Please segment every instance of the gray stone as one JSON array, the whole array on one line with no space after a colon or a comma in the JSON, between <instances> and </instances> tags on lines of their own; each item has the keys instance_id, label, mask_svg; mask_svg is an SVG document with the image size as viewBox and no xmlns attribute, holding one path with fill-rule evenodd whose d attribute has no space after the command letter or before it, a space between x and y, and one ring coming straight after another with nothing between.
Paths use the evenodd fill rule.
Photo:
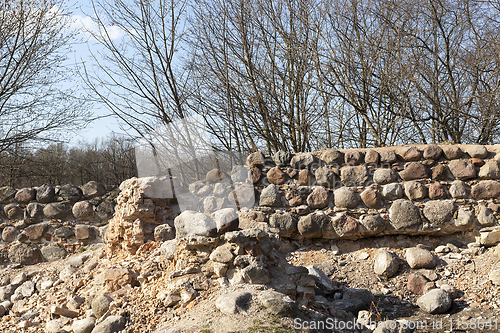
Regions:
<instances>
[{"instance_id":1,"label":"gray stone","mask_svg":"<svg viewBox=\"0 0 500 333\"><path fill-rule=\"evenodd\" d=\"M18 243L13 245L9 250L8 255L9 260L13 263L25 265L29 265L36 264L40 258L40 252L36 245L30 245L22 243Z\"/></svg>"},{"instance_id":2,"label":"gray stone","mask_svg":"<svg viewBox=\"0 0 500 333\"><path fill-rule=\"evenodd\" d=\"M403 148L399 153L404 160L407 161L416 161L420 160L421 157L421 153L416 146L412 146L411 147Z\"/></svg>"},{"instance_id":3,"label":"gray stone","mask_svg":"<svg viewBox=\"0 0 500 333\"><path fill-rule=\"evenodd\" d=\"M34 219L38 219L43 217L43 207L41 204L34 202L32 202L27 205L26 210L27 216Z\"/></svg>"},{"instance_id":4,"label":"gray stone","mask_svg":"<svg viewBox=\"0 0 500 333\"><path fill-rule=\"evenodd\" d=\"M475 158L480 158L482 159L487 157L488 155L488 153L487 148L481 145L474 145L472 146L467 147L466 152L470 157Z\"/></svg>"},{"instance_id":5,"label":"gray stone","mask_svg":"<svg viewBox=\"0 0 500 333\"><path fill-rule=\"evenodd\" d=\"M227 174L219 169L220 168L215 168L207 172L206 176L205 181L210 184L214 184L228 178Z\"/></svg>"},{"instance_id":6,"label":"gray stone","mask_svg":"<svg viewBox=\"0 0 500 333\"><path fill-rule=\"evenodd\" d=\"M113 202L106 200L102 202L96 207L96 208L95 212L98 218L102 221L106 221L113 217L114 211L114 206Z\"/></svg>"},{"instance_id":7,"label":"gray stone","mask_svg":"<svg viewBox=\"0 0 500 333\"><path fill-rule=\"evenodd\" d=\"M86 199L91 199L100 196L104 195L106 192L105 186L95 181L90 181L85 184L81 188L83 195Z\"/></svg>"},{"instance_id":8,"label":"gray stone","mask_svg":"<svg viewBox=\"0 0 500 333\"><path fill-rule=\"evenodd\" d=\"M418 200L423 199L426 197L427 193L427 188L421 183L417 181L408 181L404 183L404 188L406 196L411 200Z\"/></svg>"},{"instance_id":9,"label":"gray stone","mask_svg":"<svg viewBox=\"0 0 500 333\"><path fill-rule=\"evenodd\" d=\"M33 294L35 290L35 284L31 281L26 281L20 285L16 290L15 293L21 294L24 297L31 297Z\"/></svg>"},{"instance_id":10,"label":"gray stone","mask_svg":"<svg viewBox=\"0 0 500 333\"><path fill-rule=\"evenodd\" d=\"M229 183L227 182L219 182L215 184L214 187L212 194L217 197L225 197L231 191L231 187Z\"/></svg>"},{"instance_id":11,"label":"gray stone","mask_svg":"<svg viewBox=\"0 0 500 333\"><path fill-rule=\"evenodd\" d=\"M11 226L8 226L4 228L2 232L2 240L9 243L15 241L16 238L19 233L19 232L16 228Z\"/></svg>"},{"instance_id":12,"label":"gray stone","mask_svg":"<svg viewBox=\"0 0 500 333\"><path fill-rule=\"evenodd\" d=\"M210 260L221 263L228 263L233 261L234 256L232 252L231 251L231 246L228 242L227 244L217 247L215 250L214 249L210 255Z\"/></svg>"},{"instance_id":13,"label":"gray stone","mask_svg":"<svg viewBox=\"0 0 500 333\"><path fill-rule=\"evenodd\" d=\"M241 165L236 165L238 166L234 166L231 175L231 180L234 182L245 182L248 178L248 169ZM191 187L193 184L190 185L190 189L191 193L195 193L203 186L203 182L200 182L202 186L198 188L194 191L191 191Z\"/></svg>"},{"instance_id":14,"label":"gray stone","mask_svg":"<svg viewBox=\"0 0 500 333\"><path fill-rule=\"evenodd\" d=\"M201 197L205 197L210 195L213 191L213 185L207 184L200 188L197 193L195 193L196 196Z\"/></svg>"},{"instance_id":15,"label":"gray stone","mask_svg":"<svg viewBox=\"0 0 500 333\"><path fill-rule=\"evenodd\" d=\"M48 321L47 322L45 326L45 333L60 333L67 332L63 330L64 325L62 319L57 319Z\"/></svg>"},{"instance_id":16,"label":"gray stone","mask_svg":"<svg viewBox=\"0 0 500 333\"><path fill-rule=\"evenodd\" d=\"M331 304L332 307L337 310L349 312L353 314L357 314L359 311L368 309L369 307L366 306L364 301L363 301L359 299L356 298L352 299L341 299L332 301Z\"/></svg>"},{"instance_id":17,"label":"gray stone","mask_svg":"<svg viewBox=\"0 0 500 333\"><path fill-rule=\"evenodd\" d=\"M71 227L66 226L62 226L62 227L55 229L53 234L55 237L62 238L66 239L73 238L75 235Z\"/></svg>"},{"instance_id":18,"label":"gray stone","mask_svg":"<svg viewBox=\"0 0 500 333\"><path fill-rule=\"evenodd\" d=\"M488 199L492 199L496 198L500 196L500 182L493 180L484 180L473 186L472 185L471 193L473 197L477 200Z\"/></svg>"},{"instance_id":19,"label":"gray stone","mask_svg":"<svg viewBox=\"0 0 500 333\"><path fill-rule=\"evenodd\" d=\"M286 212L279 214L277 213L270 216L269 221L270 226L278 229L281 236L287 237L292 235L298 231L297 226L298 220L291 214Z\"/></svg>"},{"instance_id":20,"label":"gray stone","mask_svg":"<svg viewBox=\"0 0 500 333\"><path fill-rule=\"evenodd\" d=\"M252 297L251 293L246 291L235 291L233 292L229 292L221 295L217 298L216 302L216 308L220 311L225 314L236 314L240 312L246 311L246 309Z\"/></svg>"},{"instance_id":21,"label":"gray stone","mask_svg":"<svg viewBox=\"0 0 500 333\"><path fill-rule=\"evenodd\" d=\"M19 219L23 218L23 209L16 203L11 203L4 206L4 212L8 219Z\"/></svg>"},{"instance_id":22,"label":"gray stone","mask_svg":"<svg viewBox=\"0 0 500 333\"><path fill-rule=\"evenodd\" d=\"M345 208L353 208L357 206L359 202L359 199L357 194L351 189L347 187L342 187L334 191L334 198L335 206Z\"/></svg>"},{"instance_id":23,"label":"gray stone","mask_svg":"<svg viewBox=\"0 0 500 333\"><path fill-rule=\"evenodd\" d=\"M36 197L36 190L33 188L25 188L18 190L14 198L15 201L22 203L27 203L35 199Z\"/></svg>"},{"instance_id":24,"label":"gray stone","mask_svg":"<svg viewBox=\"0 0 500 333\"><path fill-rule=\"evenodd\" d=\"M426 167L422 164L418 162L410 162L405 165L405 169L403 171L399 172L399 176L405 181L415 180L420 179L424 179L429 178L430 173L428 168Z\"/></svg>"},{"instance_id":25,"label":"gray stone","mask_svg":"<svg viewBox=\"0 0 500 333\"><path fill-rule=\"evenodd\" d=\"M367 215L369 214L365 215L362 215L360 219L360 223L364 226L370 235L374 235L381 232L386 228L386 224L384 220L381 216L377 214L373 215Z\"/></svg>"},{"instance_id":26,"label":"gray stone","mask_svg":"<svg viewBox=\"0 0 500 333\"><path fill-rule=\"evenodd\" d=\"M416 247L406 249L406 260L411 268L415 269L422 268L428 268L430 269L435 267L437 262L435 256L428 250Z\"/></svg>"},{"instance_id":27,"label":"gray stone","mask_svg":"<svg viewBox=\"0 0 500 333\"><path fill-rule=\"evenodd\" d=\"M76 311L71 310L65 307L60 306L56 305L52 305L50 308L50 312L51 314L61 316L70 318L74 318L78 317L79 313Z\"/></svg>"},{"instance_id":28,"label":"gray stone","mask_svg":"<svg viewBox=\"0 0 500 333\"><path fill-rule=\"evenodd\" d=\"M358 165L362 163L363 161L364 154L356 150L350 150L345 153L344 159L346 164L351 165Z\"/></svg>"},{"instance_id":29,"label":"gray stone","mask_svg":"<svg viewBox=\"0 0 500 333\"><path fill-rule=\"evenodd\" d=\"M297 225L299 233L306 238L318 238L322 236L326 231L331 224L331 220L329 216L323 213L319 212L315 212L302 217L301 217Z\"/></svg>"},{"instance_id":30,"label":"gray stone","mask_svg":"<svg viewBox=\"0 0 500 333\"><path fill-rule=\"evenodd\" d=\"M5 187L0 187L0 203L7 203L11 201L15 196L17 192L17 190L9 186L3 186Z\"/></svg>"},{"instance_id":31,"label":"gray stone","mask_svg":"<svg viewBox=\"0 0 500 333\"><path fill-rule=\"evenodd\" d=\"M270 278L269 271L261 265L253 263L252 263L241 270L241 274L243 278L247 283L254 284L266 284L270 282Z\"/></svg>"},{"instance_id":32,"label":"gray stone","mask_svg":"<svg viewBox=\"0 0 500 333\"><path fill-rule=\"evenodd\" d=\"M495 225L497 223L497 219L494 215L492 210L485 206L481 205L479 205L478 209L479 211L477 217L478 223L482 226L486 227Z\"/></svg>"},{"instance_id":33,"label":"gray stone","mask_svg":"<svg viewBox=\"0 0 500 333\"><path fill-rule=\"evenodd\" d=\"M41 248L41 254L43 258L47 261L53 261L64 258L67 254L67 251L63 248L60 247L56 245L49 245Z\"/></svg>"},{"instance_id":34,"label":"gray stone","mask_svg":"<svg viewBox=\"0 0 500 333\"><path fill-rule=\"evenodd\" d=\"M451 306L451 300L447 292L441 289L433 289L424 295L418 298L416 303L420 308L423 311L430 314L439 314L447 312Z\"/></svg>"},{"instance_id":35,"label":"gray stone","mask_svg":"<svg viewBox=\"0 0 500 333\"><path fill-rule=\"evenodd\" d=\"M79 201L74 204L72 208L72 213L75 218L80 220L87 219L91 218L93 216L94 212L94 208L92 204L88 201Z\"/></svg>"},{"instance_id":36,"label":"gray stone","mask_svg":"<svg viewBox=\"0 0 500 333\"><path fill-rule=\"evenodd\" d=\"M386 278L389 278L395 275L399 268L399 260L397 256L392 251L388 251L383 249L379 249L376 254L374 260L374 270L377 275L382 276Z\"/></svg>"},{"instance_id":37,"label":"gray stone","mask_svg":"<svg viewBox=\"0 0 500 333\"><path fill-rule=\"evenodd\" d=\"M455 209L456 208L452 200L437 200L431 201L426 202L423 212L424 216L435 226L439 226L447 223L452 220Z\"/></svg>"},{"instance_id":38,"label":"gray stone","mask_svg":"<svg viewBox=\"0 0 500 333\"><path fill-rule=\"evenodd\" d=\"M40 203L48 203L53 201L55 196L55 191L54 187L50 184L43 184L37 188L36 196L36 200Z\"/></svg>"},{"instance_id":39,"label":"gray stone","mask_svg":"<svg viewBox=\"0 0 500 333\"><path fill-rule=\"evenodd\" d=\"M424 159L427 159L436 160L440 158L443 151L439 146L434 144L430 144L429 146L428 144L424 150L423 155Z\"/></svg>"},{"instance_id":40,"label":"gray stone","mask_svg":"<svg viewBox=\"0 0 500 333\"><path fill-rule=\"evenodd\" d=\"M226 208L215 211L211 214L216 224L217 228L217 233L222 234L226 232L233 231L237 229L239 224L238 213L235 208Z\"/></svg>"},{"instance_id":41,"label":"gray stone","mask_svg":"<svg viewBox=\"0 0 500 333\"><path fill-rule=\"evenodd\" d=\"M315 280L316 284L316 286L323 290L325 292L329 294L330 294L338 290L338 286L336 286L333 282L322 270L318 268L313 265L309 265L311 266L307 266L308 271L310 276Z\"/></svg>"},{"instance_id":42,"label":"gray stone","mask_svg":"<svg viewBox=\"0 0 500 333\"><path fill-rule=\"evenodd\" d=\"M247 164L251 167L258 166L263 166L265 157L263 153L261 152L255 152L247 156Z\"/></svg>"},{"instance_id":43,"label":"gray stone","mask_svg":"<svg viewBox=\"0 0 500 333\"><path fill-rule=\"evenodd\" d=\"M164 256L167 260L171 260L174 259L175 253L177 249L177 239L167 241L163 242L160 248L160 252L162 256Z\"/></svg>"},{"instance_id":44,"label":"gray stone","mask_svg":"<svg viewBox=\"0 0 500 333\"><path fill-rule=\"evenodd\" d=\"M50 203L45 206L43 210L44 215L48 218L51 219L64 219L70 216L71 216L72 212L71 211L71 207L65 203L61 202L57 202L55 203Z\"/></svg>"},{"instance_id":45,"label":"gray stone","mask_svg":"<svg viewBox=\"0 0 500 333\"><path fill-rule=\"evenodd\" d=\"M74 226L74 230L76 239L80 240L87 241L93 240L97 238L99 234L98 230L93 226L92 225L78 224Z\"/></svg>"},{"instance_id":46,"label":"gray stone","mask_svg":"<svg viewBox=\"0 0 500 333\"><path fill-rule=\"evenodd\" d=\"M500 179L500 167L498 162L494 160L489 160L491 161L486 162L480 169L478 176L483 179Z\"/></svg>"},{"instance_id":47,"label":"gray stone","mask_svg":"<svg viewBox=\"0 0 500 333\"><path fill-rule=\"evenodd\" d=\"M456 159L449 162L448 166L451 172L456 179L461 180L471 179L476 177L476 173L474 165L471 160Z\"/></svg>"},{"instance_id":48,"label":"gray stone","mask_svg":"<svg viewBox=\"0 0 500 333\"><path fill-rule=\"evenodd\" d=\"M321 158L325 163L329 165L337 164L341 165L344 159L343 155L340 151L333 149L327 149L322 153Z\"/></svg>"},{"instance_id":49,"label":"gray stone","mask_svg":"<svg viewBox=\"0 0 500 333\"><path fill-rule=\"evenodd\" d=\"M482 245L488 247L496 245L500 242L500 228L499 230L497 226L493 228L484 228L479 231L480 236L476 238L476 242L477 242Z\"/></svg>"},{"instance_id":50,"label":"gray stone","mask_svg":"<svg viewBox=\"0 0 500 333\"><path fill-rule=\"evenodd\" d=\"M449 190L450 195L455 199L459 199L468 198L470 194L470 189L468 185L464 181L460 180L455 180L452 184Z\"/></svg>"},{"instance_id":51,"label":"gray stone","mask_svg":"<svg viewBox=\"0 0 500 333\"><path fill-rule=\"evenodd\" d=\"M376 169L373 175L373 181L378 184L382 185L395 182L397 181L397 174L391 169L383 168L379 168L377 169Z\"/></svg>"},{"instance_id":52,"label":"gray stone","mask_svg":"<svg viewBox=\"0 0 500 333\"><path fill-rule=\"evenodd\" d=\"M61 187L58 193L59 197L60 197L64 200L70 201L71 202L75 202L81 199L83 195L83 194L82 190L78 187L74 185L70 184L66 184Z\"/></svg>"},{"instance_id":53,"label":"gray stone","mask_svg":"<svg viewBox=\"0 0 500 333\"><path fill-rule=\"evenodd\" d=\"M382 192L382 197L386 200L395 200L401 198L403 195L403 189L400 183L392 183L384 185Z\"/></svg>"},{"instance_id":54,"label":"gray stone","mask_svg":"<svg viewBox=\"0 0 500 333\"><path fill-rule=\"evenodd\" d=\"M306 200L308 205L313 209L322 209L328 206L329 200L329 196L328 192L325 188L321 186L318 186L314 188L314 190L309 195Z\"/></svg>"},{"instance_id":55,"label":"gray stone","mask_svg":"<svg viewBox=\"0 0 500 333\"><path fill-rule=\"evenodd\" d=\"M444 146L443 148L443 152L446 158L451 160L458 159L463 156L463 152L459 146L451 145L453 146Z\"/></svg>"},{"instance_id":56,"label":"gray stone","mask_svg":"<svg viewBox=\"0 0 500 333\"><path fill-rule=\"evenodd\" d=\"M361 165L357 166L346 166L341 168L341 180L344 185L348 187L365 186L364 185L368 179L368 172L365 165Z\"/></svg>"},{"instance_id":57,"label":"gray stone","mask_svg":"<svg viewBox=\"0 0 500 333\"><path fill-rule=\"evenodd\" d=\"M315 172L315 177L317 185L323 186L329 188L333 188L335 185L336 179L335 174L330 167L326 166L318 168Z\"/></svg>"},{"instance_id":58,"label":"gray stone","mask_svg":"<svg viewBox=\"0 0 500 333\"><path fill-rule=\"evenodd\" d=\"M457 217L455 220L455 226L461 229L467 229L472 227L476 221L476 218L474 213L475 212L461 208L458 211Z\"/></svg>"},{"instance_id":59,"label":"gray stone","mask_svg":"<svg viewBox=\"0 0 500 333\"><path fill-rule=\"evenodd\" d=\"M94 327L95 327L96 319L93 317L89 317L84 319L74 321L71 327L74 333L91 333Z\"/></svg>"},{"instance_id":60,"label":"gray stone","mask_svg":"<svg viewBox=\"0 0 500 333\"><path fill-rule=\"evenodd\" d=\"M385 164L391 164L396 162L397 161L397 157L394 151L390 150L384 150L379 152L380 156L380 163Z\"/></svg>"},{"instance_id":61,"label":"gray stone","mask_svg":"<svg viewBox=\"0 0 500 333\"><path fill-rule=\"evenodd\" d=\"M188 210L183 212L175 218L174 222L176 231L176 238L180 238L194 236L214 236L217 230L217 226L214 220L210 217L204 214L193 211Z\"/></svg>"},{"instance_id":62,"label":"gray stone","mask_svg":"<svg viewBox=\"0 0 500 333\"><path fill-rule=\"evenodd\" d=\"M210 195L211 196L206 196L203 201L203 207L205 212L210 213L222 209L222 208L224 204L224 199Z\"/></svg>"},{"instance_id":63,"label":"gray stone","mask_svg":"<svg viewBox=\"0 0 500 333\"><path fill-rule=\"evenodd\" d=\"M389 211L389 215L390 223L396 230L400 230L408 228L416 228L421 225L422 221L421 222L420 212L419 208L412 203L406 200L402 199L398 199L393 202Z\"/></svg>"},{"instance_id":64,"label":"gray stone","mask_svg":"<svg viewBox=\"0 0 500 333\"><path fill-rule=\"evenodd\" d=\"M49 225L46 223L39 223L37 224L31 225L27 227L24 229L24 233L26 233L31 241L39 240L45 233L48 229Z\"/></svg>"},{"instance_id":65,"label":"gray stone","mask_svg":"<svg viewBox=\"0 0 500 333\"><path fill-rule=\"evenodd\" d=\"M290 153L286 151L285 151L280 150L276 152L273 157L273 160L278 167L285 167L289 165L291 158L292 157Z\"/></svg>"},{"instance_id":66,"label":"gray stone","mask_svg":"<svg viewBox=\"0 0 500 333\"><path fill-rule=\"evenodd\" d=\"M93 315L98 319L102 317L109 309L110 305L113 300L109 295L105 294L101 294L94 297L91 303L91 307Z\"/></svg>"},{"instance_id":67,"label":"gray stone","mask_svg":"<svg viewBox=\"0 0 500 333\"><path fill-rule=\"evenodd\" d=\"M295 315L298 311L298 307L297 303L288 296L273 290L264 290L257 295L257 301L267 309L270 313L281 316L290 317Z\"/></svg>"},{"instance_id":68,"label":"gray stone","mask_svg":"<svg viewBox=\"0 0 500 333\"><path fill-rule=\"evenodd\" d=\"M292 168L297 169L307 169L311 168L314 164L318 163L317 159L315 156L310 153L303 153L305 154L296 155L291 159L290 164Z\"/></svg>"},{"instance_id":69,"label":"gray stone","mask_svg":"<svg viewBox=\"0 0 500 333\"><path fill-rule=\"evenodd\" d=\"M235 188L235 190L231 192L228 196L228 198L230 202L235 202L235 198L236 199L238 203L238 207L242 208L243 207L252 207L255 203L255 190L253 186L247 185L243 185Z\"/></svg>"},{"instance_id":70,"label":"gray stone","mask_svg":"<svg viewBox=\"0 0 500 333\"><path fill-rule=\"evenodd\" d=\"M275 207L277 207L281 206L281 197L279 189L279 187L273 184L271 184L262 190L259 203L262 206Z\"/></svg>"},{"instance_id":71,"label":"gray stone","mask_svg":"<svg viewBox=\"0 0 500 333\"><path fill-rule=\"evenodd\" d=\"M118 315L113 315L108 317L103 321L94 327L94 328L91 333L116 333L120 331L125 329L126 323L126 318Z\"/></svg>"},{"instance_id":72,"label":"gray stone","mask_svg":"<svg viewBox=\"0 0 500 333\"><path fill-rule=\"evenodd\" d=\"M374 301L374 296L369 290L360 288L347 288L343 293L343 299L357 299L363 302L363 307L367 309L369 309Z\"/></svg>"},{"instance_id":73,"label":"gray stone","mask_svg":"<svg viewBox=\"0 0 500 333\"><path fill-rule=\"evenodd\" d=\"M380 156L378 152L374 150L368 150L365 155L365 163L368 164L373 164L375 165L379 163Z\"/></svg>"},{"instance_id":74,"label":"gray stone","mask_svg":"<svg viewBox=\"0 0 500 333\"><path fill-rule=\"evenodd\" d=\"M9 301L11 297L14 293L18 286L11 284L9 285L8 285L0 287L0 301Z\"/></svg>"},{"instance_id":75,"label":"gray stone","mask_svg":"<svg viewBox=\"0 0 500 333\"><path fill-rule=\"evenodd\" d=\"M162 224L155 227L153 235L154 235L155 241L160 242L171 240L175 238L175 229L171 226L168 224Z\"/></svg>"}]
</instances>

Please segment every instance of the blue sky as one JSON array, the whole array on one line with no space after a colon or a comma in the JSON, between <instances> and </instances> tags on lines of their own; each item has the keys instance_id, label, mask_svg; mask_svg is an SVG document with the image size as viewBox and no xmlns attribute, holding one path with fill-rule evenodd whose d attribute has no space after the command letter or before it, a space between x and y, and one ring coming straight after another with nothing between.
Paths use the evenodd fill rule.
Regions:
<instances>
[{"instance_id":1,"label":"blue sky","mask_svg":"<svg viewBox=\"0 0 500 333\"><path fill-rule=\"evenodd\" d=\"M78 44L74 45L72 52L69 56L68 63L69 66L74 66L78 63L85 62L85 64L90 66L92 62L91 55L89 49L94 52L98 50L98 46L93 41L89 34L85 32L86 30L97 31L97 27L93 22L90 16L92 13L92 8L88 0L70 0L66 5L72 13L72 24L71 28L80 31L79 36L83 42ZM95 117L102 117L96 120L72 138L69 145L76 145L80 141L92 141L98 138L105 138L113 132L123 133L116 118L112 117L104 117L108 111L104 108L97 105L92 110ZM116 39L121 38L121 32L111 26L110 31Z\"/></svg>"}]
</instances>

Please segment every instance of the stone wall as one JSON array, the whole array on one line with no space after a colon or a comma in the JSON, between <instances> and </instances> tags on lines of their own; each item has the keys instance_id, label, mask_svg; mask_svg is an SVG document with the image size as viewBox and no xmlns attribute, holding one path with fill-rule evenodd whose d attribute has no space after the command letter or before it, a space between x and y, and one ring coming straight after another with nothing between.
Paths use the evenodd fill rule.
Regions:
<instances>
[{"instance_id":1,"label":"stone wall","mask_svg":"<svg viewBox=\"0 0 500 333\"><path fill-rule=\"evenodd\" d=\"M1 261L22 264L32 264L42 260L53 260L65 256L68 251L73 251L83 244L101 240L102 233L109 219L113 216L115 203L119 190L116 189L109 191L101 184L91 181L80 187L72 185L54 186L47 183L37 187L18 189L6 186L0 188L0 226L1 240L0 245L3 255Z\"/></svg>"},{"instance_id":2,"label":"stone wall","mask_svg":"<svg viewBox=\"0 0 500 333\"><path fill-rule=\"evenodd\" d=\"M494 245L500 241L500 231L498 224L500 185L500 146L462 145L418 145L372 149L336 150L331 149L309 153L293 154L281 151L272 156L266 156L259 152L249 155L245 166L236 166L227 174L220 170L210 170L205 179L182 187L176 179L153 177L129 180L121 184L117 207L106 237L111 249L120 248L133 252L149 239L164 240L196 236L211 237L231 231L255 228L271 232L285 238L355 239L392 234L437 236L462 232L473 232L483 245Z\"/></svg>"}]
</instances>

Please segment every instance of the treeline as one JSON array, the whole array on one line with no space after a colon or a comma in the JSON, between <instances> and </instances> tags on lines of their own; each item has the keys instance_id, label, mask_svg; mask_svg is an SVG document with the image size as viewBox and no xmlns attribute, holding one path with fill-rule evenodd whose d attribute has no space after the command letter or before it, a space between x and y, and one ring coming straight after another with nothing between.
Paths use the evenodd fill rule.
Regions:
<instances>
[{"instance_id":1,"label":"treeline","mask_svg":"<svg viewBox=\"0 0 500 333\"><path fill-rule=\"evenodd\" d=\"M61 143L52 143L47 148L31 149L17 145L11 150L2 152L0 156L0 177L2 186L10 186L17 188L40 185L45 183L49 183L54 185L73 184L78 186L92 180L96 181L110 187L119 185L122 181L137 175L133 142L123 137L112 136L102 140L96 140L91 143L82 142L73 148Z\"/></svg>"},{"instance_id":2,"label":"treeline","mask_svg":"<svg viewBox=\"0 0 500 333\"><path fill-rule=\"evenodd\" d=\"M500 5L498 1L461 0L260 0L120 1L95 0L95 21L101 28L95 39L102 43L107 62L99 61L102 54L96 54L95 72L90 66L84 69L87 85L98 102L102 103L144 137L158 126L195 114L203 116L216 149L239 152L262 150L272 153L280 149L296 152L332 147L343 148L438 142L491 144L498 142L500 130ZM119 28L123 38L113 39L106 27Z\"/></svg>"}]
</instances>

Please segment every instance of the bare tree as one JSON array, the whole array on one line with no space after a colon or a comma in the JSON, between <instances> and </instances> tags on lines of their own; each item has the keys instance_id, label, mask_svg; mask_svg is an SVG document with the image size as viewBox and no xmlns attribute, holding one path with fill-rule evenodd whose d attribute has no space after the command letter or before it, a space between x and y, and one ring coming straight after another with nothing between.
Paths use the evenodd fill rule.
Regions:
<instances>
[{"instance_id":1,"label":"bare tree","mask_svg":"<svg viewBox=\"0 0 500 333\"><path fill-rule=\"evenodd\" d=\"M82 125L88 116L85 103L74 90L67 87L72 85L70 69L64 64L74 36L69 29L70 19L64 9L62 1L42 1L38 2L20 0L9 2L3 1L0 7L0 151L4 151L18 144L30 141L51 141L63 139L63 131L77 128Z\"/></svg>"}]
</instances>

